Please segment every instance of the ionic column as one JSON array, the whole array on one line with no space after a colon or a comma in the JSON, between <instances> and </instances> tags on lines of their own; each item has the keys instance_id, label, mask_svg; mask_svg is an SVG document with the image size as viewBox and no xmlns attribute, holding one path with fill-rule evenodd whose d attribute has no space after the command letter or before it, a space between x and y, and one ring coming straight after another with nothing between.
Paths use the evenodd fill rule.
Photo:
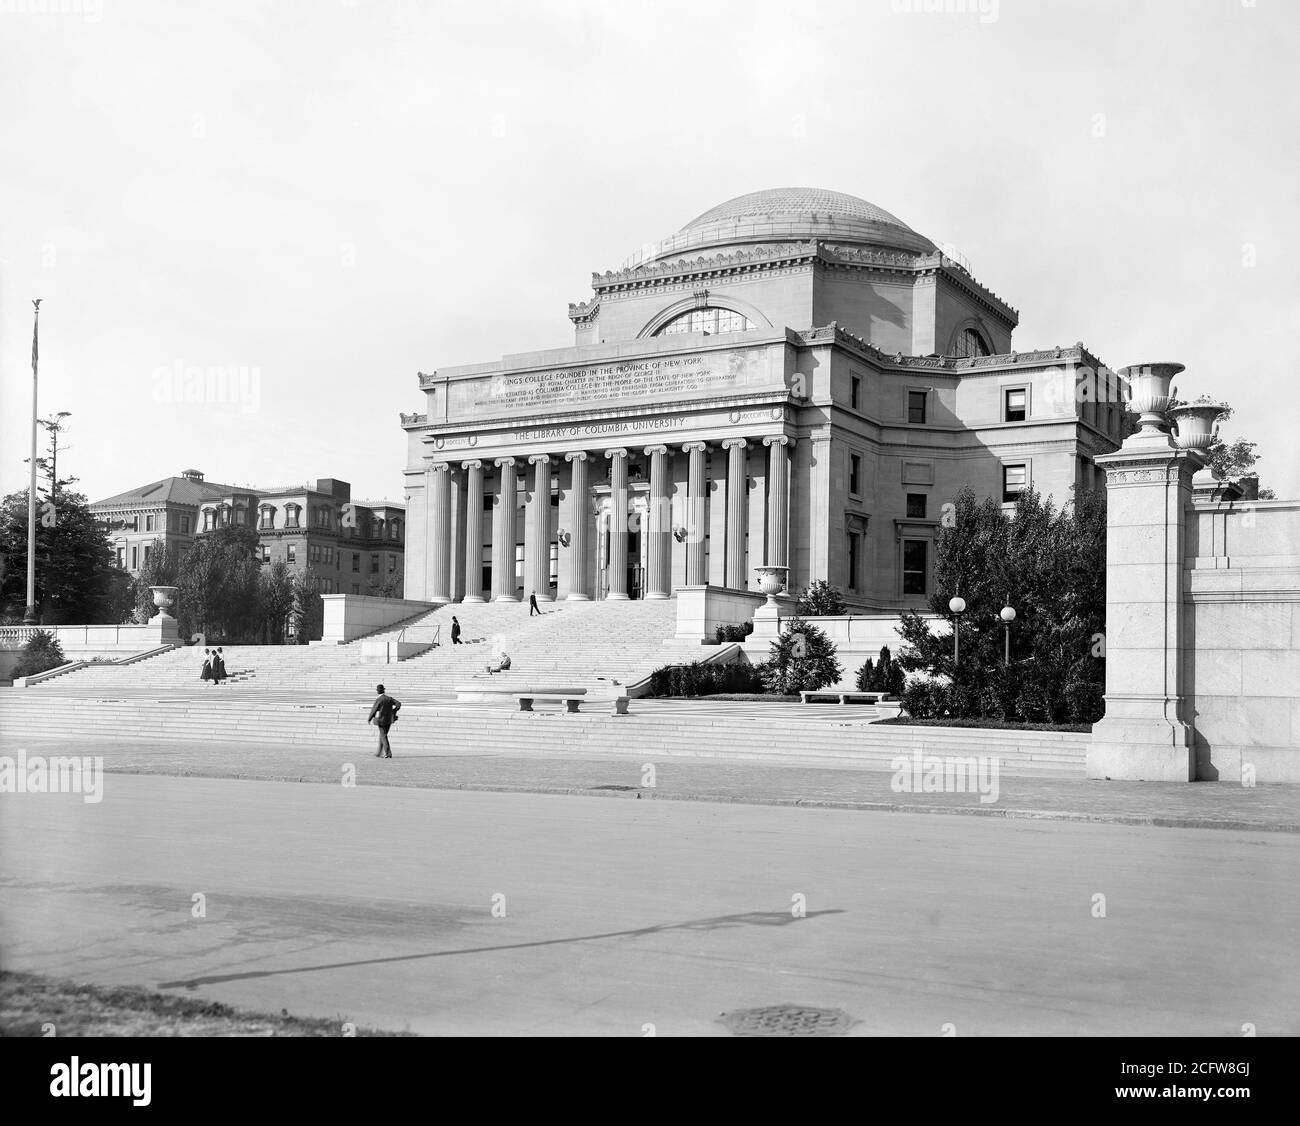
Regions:
<instances>
[{"instance_id":1,"label":"ionic column","mask_svg":"<svg viewBox=\"0 0 1300 1126\"><path fill-rule=\"evenodd\" d=\"M497 458L494 463L499 472L497 502L494 512L492 555L492 593L494 601L517 601L515 570L515 534L516 502L515 461L513 457Z\"/></svg>"},{"instance_id":2,"label":"ionic column","mask_svg":"<svg viewBox=\"0 0 1300 1126\"><path fill-rule=\"evenodd\" d=\"M648 542L648 559L646 593L646 599L664 599L669 597L671 582L670 524L668 508L668 448L664 444L645 447L644 453L650 457L650 496L647 526Z\"/></svg>"},{"instance_id":3,"label":"ionic column","mask_svg":"<svg viewBox=\"0 0 1300 1126\"><path fill-rule=\"evenodd\" d=\"M450 508L450 465L444 461L431 465L432 515L431 556L430 564L431 582L429 601L443 603L451 601L450 586L451 513Z\"/></svg>"},{"instance_id":4,"label":"ionic column","mask_svg":"<svg viewBox=\"0 0 1300 1126\"><path fill-rule=\"evenodd\" d=\"M628 482L627 448L618 448L605 451L605 456L611 459L611 508L609 581L607 597L612 600L628 600L627 582Z\"/></svg>"},{"instance_id":5,"label":"ionic column","mask_svg":"<svg viewBox=\"0 0 1300 1126\"><path fill-rule=\"evenodd\" d=\"M747 440L739 438L725 439L722 444L729 454L726 500L727 512L725 558L725 585L731 589L742 590L747 589L745 547L747 474Z\"/></svg>"},{"instance_id":6,"label":"ionic column","mask_svg":"<svg viewBox=\"0 0 1300 1126\"><path fill-rule=\"evenodd\" d=\"M787 435L765 437L764 443L768 448L768 492L766 522L765 564L771 566L788 566L789 514L788 495L789 460L786 448L792 444Z\"/></svg>"},{"instance_id":7,"label":"ionic column","mask_svg":"<svg viewBox=\"0 0 1300 1126\"><path fill-rule=\"evenodd\" d=\"M691 586L707 585L705 550L706 527L705 520L705 461L706 445L702 441L684 444L682 448L689 456L688 469L688 490L686 524L686 585Z\"/></svg>"},{"instance_id":8,"label":"ionic column","mask_svg":"<svg viewBox=\"0 0 1300 1126\"><path fill-rule=\"evenodd\" d=\"M589 519L588 510L587 453L582 451L568 452L565 457L571 464L570 502L571 520L570 543L566 549L562 544L561 549L570 553L570 580L567 600L584 601L590 598L586 584Z\"/></svg>"},{"instance_id":9,"label":"ionic column","mask_svg":"<svg viewBox=\"0 0 1300 1126\"><path fill-rule=\"evenodd\" d=\"M526 518L525 531L525 571L531 591L539 601L552 601L549 580L550 490L551 456L544 454L530 456L528 460L533 467L532 498Z\"/></svg>"},{"instance_id":10,"label":"ionic column","mask_svg":"<svg viewBox=\"0 0 1300 1126\"><path fill-rule=\"evenodd\" d=\"M467 471L466 530L464 562L465 580L465 590L464 601L468 603L480 603L484 601L482 587L483 501L483 469L481 459L462 462L462 467Z\"/></svg>"}]
</instances>

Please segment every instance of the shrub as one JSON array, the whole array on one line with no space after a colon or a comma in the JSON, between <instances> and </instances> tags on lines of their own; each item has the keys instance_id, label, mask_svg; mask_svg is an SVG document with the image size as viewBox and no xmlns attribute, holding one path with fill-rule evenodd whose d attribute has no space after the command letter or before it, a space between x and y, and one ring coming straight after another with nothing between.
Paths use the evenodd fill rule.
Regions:
<instances>
[{"instance_id":1,"label":"shrub","mask_svg":"<svg viewBox=\"0 0 1300 1126\"><path fill-rule=\"evenodd\" d=\"M722 664L694 662L686 665L664 666L653 671L650 678L649 695L660 697L706 696L716 693L762 693L764 689L760 674L761 667L742 662L735 662Z\"/></svg>"},{"instance_id":2,"label":"shrub","mask_svg":"<svg viewBox=\"0 0 1300 1126\"><path fill-rule=\"evenodd\" d=\"M875 670L872 659L868 658L858 671L856 677L856 687L858 691L874 691L875 679Z\"/></svg>"},{"instance_id":3,"label":"shrub","mask_svg":"<svg viewBox=\"0 0 1300 1126\"><path fill-rule=\"evenodd\" d=\"M807 585L797 600L796 611L799 616L839 615L845 613L845 603L839 591L824 580L818 580Z\"/></svg>"},{"instance_id":4,"label":"shrub","mask_svg":"<svg viewBox=\"0 0 1300 1126\"><path fill-rule=\"evenodd\" d=\"M48 631L38 630L23 646L21 658L13 673L15 678L35 675L67 663L56 637Z\"/></svg>"},{"instance_id":5,"label":"shrub","mask_svg":"<svg viewBox=\"0 0 1300 1126\"><path fill-rule=\"evenodd\" d=\"M741 642L753 632L753 621L737 624L721 625L715 628L715 639L719 644L731 642Z\"/></svg>"},{"instance_id":6,"label":"shrub","mask_svg":"<svg viewBox=\"0 0 1300 1126\"><path fill-rule=\"evenodd\" d=\"M779 638L771 643L770 656L763 669L763 681L768 692L784 695L820 689L840 679L841 667L835 657L836 647L821 630L796 617L789 620L784 631Z\"/></svg>"}]
</instances>

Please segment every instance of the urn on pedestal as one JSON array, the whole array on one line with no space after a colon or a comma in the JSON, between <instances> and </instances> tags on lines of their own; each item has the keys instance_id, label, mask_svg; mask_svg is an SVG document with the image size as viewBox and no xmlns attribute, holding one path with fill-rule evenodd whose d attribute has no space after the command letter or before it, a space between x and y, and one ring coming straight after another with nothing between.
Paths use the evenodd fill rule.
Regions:
<instances>
[{"instance_id":1,"label":"urn on pedestal","mask_svg":"<svg viewBox=\"0 0 1300 1126\"><path fill-rule=\"evenodd\" d=\"M178 588L174 586L152 586L148 589L152 591L154 605L158 608L159 612L156 616L165 620L174 620L170 610L175 604Z\"/></svg>"},{"instance_id":2,"label":"urn on pedestal","mask_svg":"<svg viewBox=\"0 0 1300 1126\"><path fill-rule=\"evenodd\" d=\"M1164 438L1168 429L1165 414L1173 394L1171 387L1173 378L1185 369L1181 363L1161 362L1128 366L1120 370L1120 375L1126 382L1130 390L1130 406L1140 414L1141 431L1135 437Z\"/></svg>"}]
</instances>

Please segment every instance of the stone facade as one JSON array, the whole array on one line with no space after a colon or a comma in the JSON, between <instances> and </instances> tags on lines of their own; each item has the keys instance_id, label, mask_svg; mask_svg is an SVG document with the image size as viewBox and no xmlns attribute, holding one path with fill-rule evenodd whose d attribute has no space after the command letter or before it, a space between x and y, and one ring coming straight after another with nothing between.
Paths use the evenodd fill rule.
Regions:
<instances>
[{"instance_id":1,"label":"stone facade","mask_svg":"<svg viewBox=\"0 0 1300 1126\"><path fill-rule=\"evenodd\" d=\"M1018 354L1010 349L1018 314L936 246L872 204L833 192L783 188L728 202L614 271L593 275L593 299L570 307L575 345L419 375L424 410L401 417L408 441L406 596L427 600L665 597L700 583L753 591L757 566L788 566L790 589L826 578L858 613L922 607L933 587L934 537L946 504L963 485L1006 499L1026 483L1064 503L1074 487L1092 487L1102 479L1092 460L1118 445L1123 410L1116 382L1082 346Z\"/></svg>"}]
</instances>

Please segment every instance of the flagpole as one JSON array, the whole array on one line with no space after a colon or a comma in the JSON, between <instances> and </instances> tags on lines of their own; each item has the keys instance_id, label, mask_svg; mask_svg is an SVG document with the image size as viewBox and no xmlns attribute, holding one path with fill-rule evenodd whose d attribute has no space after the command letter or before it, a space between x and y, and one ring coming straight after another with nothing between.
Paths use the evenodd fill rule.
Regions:
<instances>
[{"instance_id":1,"label":"flagpole","mask_svg":"<svg viewBox=\"0 0 1300 1126\"><path fill-rule=\"evenodd\" d=\"M32 354L33 391L32 399L31 450L30 464L28 537L27 554L27 603L23 624L35 625L38 621L35 593L36 509L37 414L38 342L39 308L41 299L34 299L34 320Z\"/></svg>"}]
</instances>

